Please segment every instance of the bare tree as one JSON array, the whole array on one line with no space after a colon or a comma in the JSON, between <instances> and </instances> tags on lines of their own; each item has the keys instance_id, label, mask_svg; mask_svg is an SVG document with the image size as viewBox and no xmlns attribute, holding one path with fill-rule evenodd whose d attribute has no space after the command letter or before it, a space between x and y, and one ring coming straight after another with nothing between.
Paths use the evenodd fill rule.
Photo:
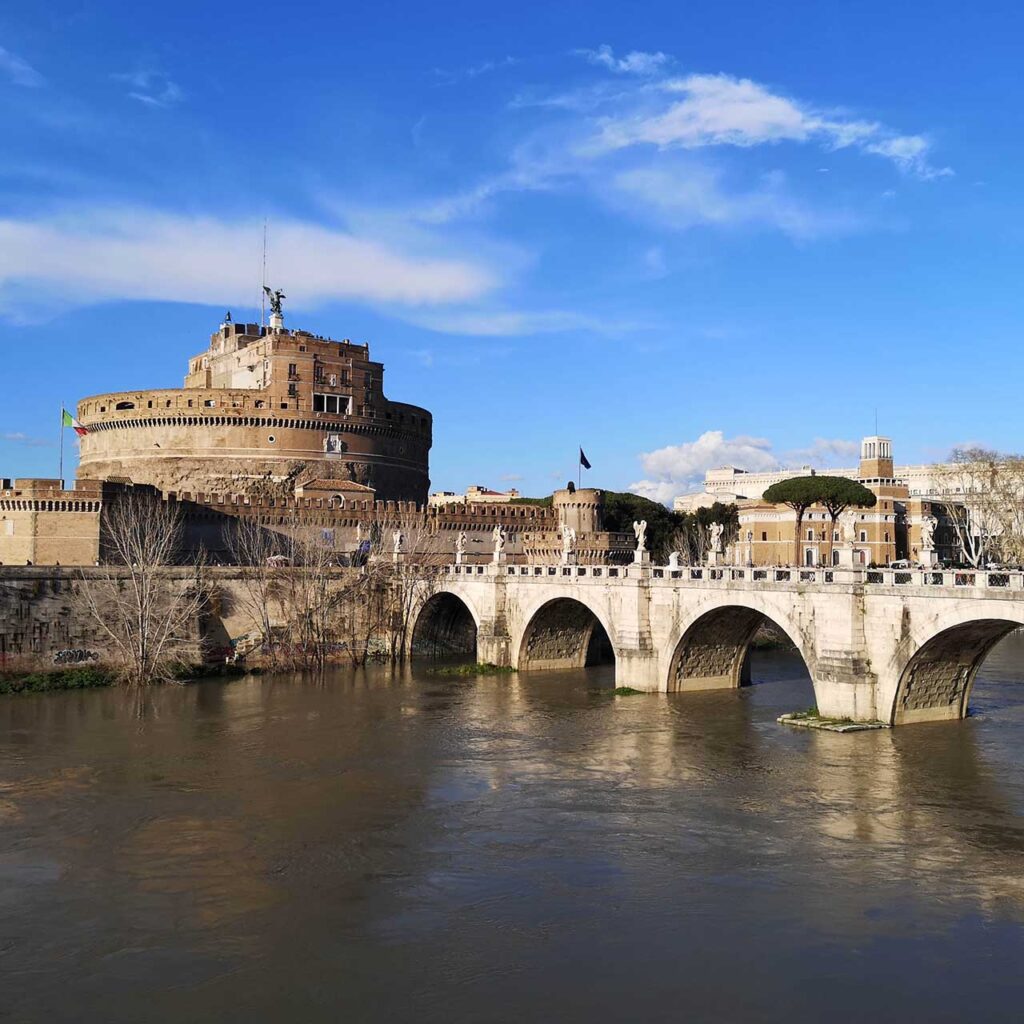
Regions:
<instances>
[{"instance_id":1,"label":"bare tree","mask_svg":"<svg viewBox=\"0 0 1024 1024\"><path fill-rule=\"evenodd\" d=\"M375 519L372 530L372 553L366 569L381 600L379 628L392 661L402 661L408 650L414 610L424 600L437 590L444 568L453 558L443 536L436 528L436 522L420 510L403 512L383 511Z\"/></svg>"},{"instance_id":2,"label":"bare tree","mask_svg":"<svg viewBox=\"0 0 1024 1024\"><path fill-rule=\"evenodd\" d=\"M102 564L82 571L78 593L85 610L100 633L108 639L120 677L130 686L141 686L170 679L176 664L195 660L201 652L199 621L208 597L201 558L190 559L191 576L175 570L181 559L182 521L177 509L154 495L131 491L104 505L101 527Z\"/></svg>"},{"instance_id":3,"label":"bare tree","mask_svg":"<svg viewBox=\"0 0 1024 1024\"><path fill-rule=\"evenodd\" d=\"M998 509L1001 498L1000 464L1004 461L996 452L979 448L953 449L949 462L936 468L936 485L942 496L942 504L955 533L964 560L974 567L982 566L990 555L994 536L998 531Z\"/></svg>"},{"instance_id":4,"label":"bare tree","mask_svg":"<svg viewBox=\"0 0 1024 1024\"><path fill-rule=\"evenodd\" d=\"M287 638L287 655L294 664L305 669L322 670L339 639L339 607L342 599L341 588L337 585L339 554L334 547L334 531L315 527L304 527L295 522L283 537L280 551L269 559L272 569L268 582L268 591L277 602Z\"/></svg>"},{"instance_id":5,"label":"bare tree","mask_svg":"<svg viewBox=\"0 0 1024 1024\"><path fill-rule=\"evenodd\" d=\"M261 644L273 663L277 661L277 649L273 642L274 633L272 607L279 584L279 561L288 559L286 552L292 543L271 528L269 522L257 517L234 519L226 539L227 547L232 561L242 569L240 577L240 603L259 632Z\"/></svg>"}]
</instances>

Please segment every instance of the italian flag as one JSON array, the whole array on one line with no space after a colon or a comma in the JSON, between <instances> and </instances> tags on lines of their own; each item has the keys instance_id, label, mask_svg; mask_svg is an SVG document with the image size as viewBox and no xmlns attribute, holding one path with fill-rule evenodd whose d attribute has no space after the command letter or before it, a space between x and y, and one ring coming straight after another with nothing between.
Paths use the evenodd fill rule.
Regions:
<instances>
[{"instance_id":1,"label":"italian flag","mask_svg":"<svg viewBox=\"0 0 1024 1024\"><path fill-rule=\"evenodd\" d=\"M72 427L79 436L84 436L90 431L85 427L65 409L62 409L62 427Z\"/></svg>"}]
</instances>

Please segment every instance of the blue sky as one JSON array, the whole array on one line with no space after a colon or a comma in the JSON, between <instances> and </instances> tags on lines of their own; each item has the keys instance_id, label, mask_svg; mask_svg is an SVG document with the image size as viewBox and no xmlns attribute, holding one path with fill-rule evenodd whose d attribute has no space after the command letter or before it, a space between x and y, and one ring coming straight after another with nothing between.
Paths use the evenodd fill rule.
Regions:
<instances>
[{"instance_id":1,"label":"blue sky","mask_svg":"<svg viewBox=\"0 0 1024 1024\"><path fill-rule=\"evenodd\" d=\"M1024 11L1016 4L748 3L383 3L259 5L10 4L0 16L0 380L0 475L55 474L58 407L100 390L180 385L187 357L203 348L226 308L251 319L257 301L263 219L269 220L271 282L286 291L288 324L369 343L391 397L428 406L435 415L432 486L452 490L476 482L543 494L572 475L580 442L594 465L587 482L667 499L692 487L709 465L852 464L852 443L875 428L894 437L898 461L928 461L967 441L1019 452L1022 291L1021 173Z\"/></svg>"}]
</instances>

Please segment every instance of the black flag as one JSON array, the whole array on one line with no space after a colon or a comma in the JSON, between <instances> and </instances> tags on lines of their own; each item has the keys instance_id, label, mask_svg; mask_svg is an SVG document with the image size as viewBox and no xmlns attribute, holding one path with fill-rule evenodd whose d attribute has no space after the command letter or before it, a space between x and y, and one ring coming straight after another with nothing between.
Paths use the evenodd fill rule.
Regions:
<instances>
[{"instance_id":1,"label":"black flag","mask_svg":"<svg viewBox=\"0 0 1024 1024\"><path fill-rule=\"evenodd\" d=\"M591 464L587 458L581 446L579 452L579 462L582 467L588 469L592 469Z\"/></svg>"}]
</instances>

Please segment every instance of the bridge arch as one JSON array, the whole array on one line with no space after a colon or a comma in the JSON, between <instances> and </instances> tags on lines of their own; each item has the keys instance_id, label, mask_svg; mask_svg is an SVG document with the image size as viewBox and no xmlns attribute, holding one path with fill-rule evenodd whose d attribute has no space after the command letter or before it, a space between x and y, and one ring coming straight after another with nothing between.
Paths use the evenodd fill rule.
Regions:
<instances>
[{"instance_id":1,"label":"bridge arch","mask_svg":"<svg viewBox=\"0 0 1024 1024\"><path fill-rule=\"evenodd\" d=\"M893 725L960 719L967 716L969 698L978 672L993 647L1007 635L1024 624L1020 619L989 617L964 620L961 613L958 621L948 616L933 625L930 636L920 642L904 645L909 652L897 658L895 675L897 680L889 721Z\"/></svg>"},{"instance_id":2,"label":"bridge arch","mask_svg":"<svg viewBox=\"0 0 1024 1024\"><path fill-rule=\"evenodd\" d=\"M800 655L815 687L816 660L812 647L805 641L803 632L785 609L754 595L735 594L715 600L703 602L680 623L663 655L662 665L668 665L665 689L670 692L712 689L736 688L749 681L748 653L751 641L762 625L769 624L787 637Z\"/></svg>"},{"instance_id":3,"label":"bridge arch","mask_svg":"<svg viewBox=\"0 0 1024 1024\"><path fill-rule=\"evenodd\" d=\"M446 590L442 590L429 595L421 602L414 616L414 623L409 635L409 653L411 657L438 658L469 656L476 658L479 617L471 602L462 595Z\"/></svg>"},{"instance_id":4,"label":"bridge arch","mask_svg":"<svg viewBox=\"0 0 1024 1024\"><path fill-rule=\"evenodd\" d=\"M615 659L615 649L612 635L602 615L575 596L558 596L542 601L524 616L525 625L511 664L521 671L582 669L588 665Z\"/></svg>"}]
</instances>

